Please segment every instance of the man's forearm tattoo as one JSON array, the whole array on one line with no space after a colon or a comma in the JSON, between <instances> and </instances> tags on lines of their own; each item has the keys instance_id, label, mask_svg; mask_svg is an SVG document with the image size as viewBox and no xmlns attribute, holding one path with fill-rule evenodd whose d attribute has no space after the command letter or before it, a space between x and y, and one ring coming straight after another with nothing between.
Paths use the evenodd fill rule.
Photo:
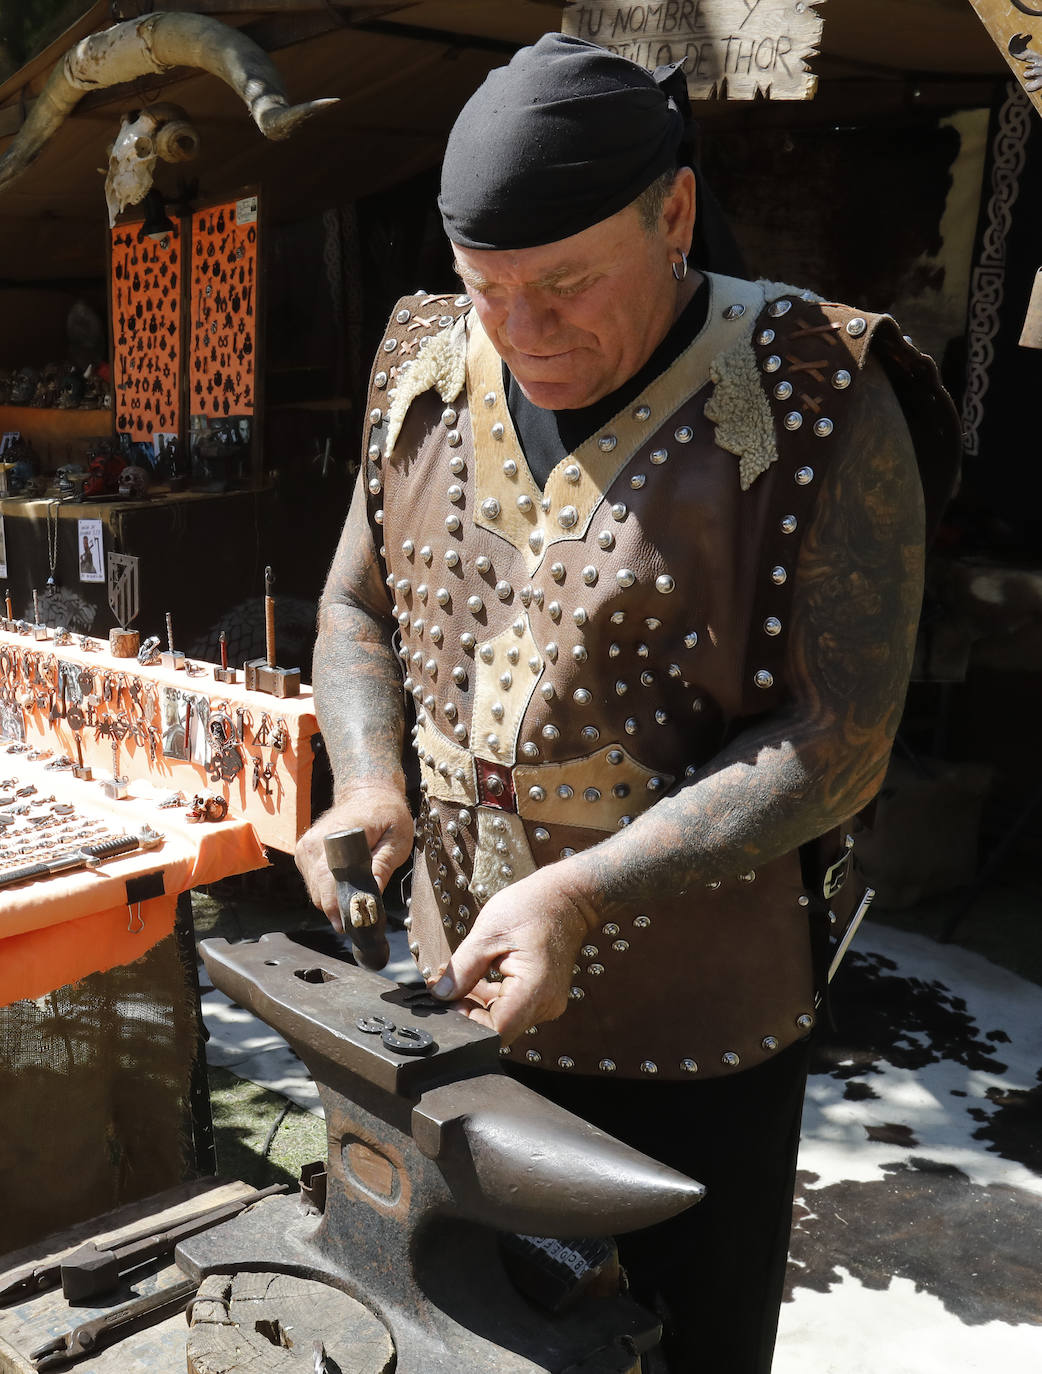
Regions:
<instances>
[{"instance_id":1,"label":"man's forearm tattoo","mask_svg":"<svg viewBox=\"0 0 1042 1374\"><path fill-rule=\"evenodd\" d=\"M827 472L799 563L788 652L791 705L743 733L705 767L618 834L567 861L581 887L601 907L681 891L739 873L783 855L854 814L874 796L882 781L903 703L911 663L922 591L922 498L914 457L901 413L887 382L871 372L863 378L857 413L851 417L853 436Z\"/></svg>"}]
</instances>

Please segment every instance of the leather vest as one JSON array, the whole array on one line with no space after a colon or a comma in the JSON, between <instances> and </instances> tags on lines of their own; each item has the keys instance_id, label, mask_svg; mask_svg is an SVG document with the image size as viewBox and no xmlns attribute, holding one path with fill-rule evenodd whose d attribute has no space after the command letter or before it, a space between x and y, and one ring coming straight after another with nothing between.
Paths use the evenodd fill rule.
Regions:
<instances>
[{"instance_id":1,"label":"leather vest","mask_svg":"<svg viewBox=\"0 0 1042 1374\"><path fill-rule=\"evenodd\" d=\"M501 364L465 297L409 297L398 303L373 371L365 479L398 627L405 690L414 698L422 798L410 918L412 950L425 973L442 966L490 895L540 866L586 848L633 821L679 780L702 767L740 727L783 702L788 610L800 545L850 392L874 335L886 336L888 353L937 388L931 363L902 342L892 321L822 304L791 289L711 276L707 324L685 352L630 405L536 485L518 444L503 395ZM762 868L634 906L592 934L574 966L569 1007L560 1019L533 1028L508 1051L515 1059L569 1073L699 1079L759 1064L810 1031L816 1014L805 888L797 853Z\"/></svg>"}]
</instances>

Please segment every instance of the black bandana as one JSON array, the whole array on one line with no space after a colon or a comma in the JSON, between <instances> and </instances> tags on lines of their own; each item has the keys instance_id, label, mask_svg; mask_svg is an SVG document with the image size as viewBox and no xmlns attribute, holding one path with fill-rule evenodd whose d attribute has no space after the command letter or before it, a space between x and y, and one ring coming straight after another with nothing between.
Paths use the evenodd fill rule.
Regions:
<instances>
[{"instance_id":1,"label":"black bandana","mask_svg":"<svg viewBox=\"0 0 1042 1374\"><path fill-rule=\"evenodd\" d=\"M675 169L690 117L684 78L677 64L651 72L596 45L558 33L548 33L533 46L520 50L507 66L492 71L461 112L451 132L444 158L439 206L450 241L474 249L522 249L555 242L582 231L623 209L663 173Z\"/></svg>"}]
</instances>

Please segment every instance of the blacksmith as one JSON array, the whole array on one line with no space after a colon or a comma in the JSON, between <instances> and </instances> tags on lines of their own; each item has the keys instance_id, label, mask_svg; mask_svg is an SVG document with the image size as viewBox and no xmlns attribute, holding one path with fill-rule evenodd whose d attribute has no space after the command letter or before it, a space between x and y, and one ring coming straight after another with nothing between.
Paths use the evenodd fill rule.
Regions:
<instances>
[{"instance_id":1,"label":"blacksmith","mask_svg":"<svg viewBox=\"0 0 1042 1374\"><path fill-rule=\"evenodd\" d=\"M412 952L434 991L499 1031L517 1073L582 1116L707 1184L708 1199L680 1219L620 1241L636 1296L663 1314L669 1369L765 1374L770 1367L783 1280L809 1037L820 1015L829 892L847 870L845 834L881 784L907 684L921 596L926 488L941 491L953 460L955 421L931 363L905 342L891 319L826 303L798 289L719 273L728 241L690 163L683 73L646 70L579 40L550 34L491 75L460 114L445 155L440 206L463 290L399 301L374 364L363 470L322 600L314 676L320 721L335 772L335 804L301 842L298 859L317 904L339 923L320 838L334 828L365 826L380 882L408 859L415 837L401 750L412 716L420 779L411 914ZM832 906L858 896L852 875Z\"/></svg>"}]
</instances>

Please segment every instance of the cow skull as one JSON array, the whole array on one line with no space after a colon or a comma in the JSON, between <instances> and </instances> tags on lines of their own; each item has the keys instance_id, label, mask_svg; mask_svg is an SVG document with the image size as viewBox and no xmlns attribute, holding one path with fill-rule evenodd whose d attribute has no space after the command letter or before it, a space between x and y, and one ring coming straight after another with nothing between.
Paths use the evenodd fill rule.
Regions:
<instances>
[{"instance_id":1,"label":"cow skull","mask_svg":"<svg viewBox=\"0 0 1042 1374\"><path fill-rule=\"evenodd\" d=\"M118 135L111 148L105 186L110 226L114 224L118 214L128 206L140 203L151 189L156 160L171 162L188 161L197 155L199 144L198 135L181 107L171 104L157 104L146 109L125 114Z\"/></svg>"}]
</instances>

